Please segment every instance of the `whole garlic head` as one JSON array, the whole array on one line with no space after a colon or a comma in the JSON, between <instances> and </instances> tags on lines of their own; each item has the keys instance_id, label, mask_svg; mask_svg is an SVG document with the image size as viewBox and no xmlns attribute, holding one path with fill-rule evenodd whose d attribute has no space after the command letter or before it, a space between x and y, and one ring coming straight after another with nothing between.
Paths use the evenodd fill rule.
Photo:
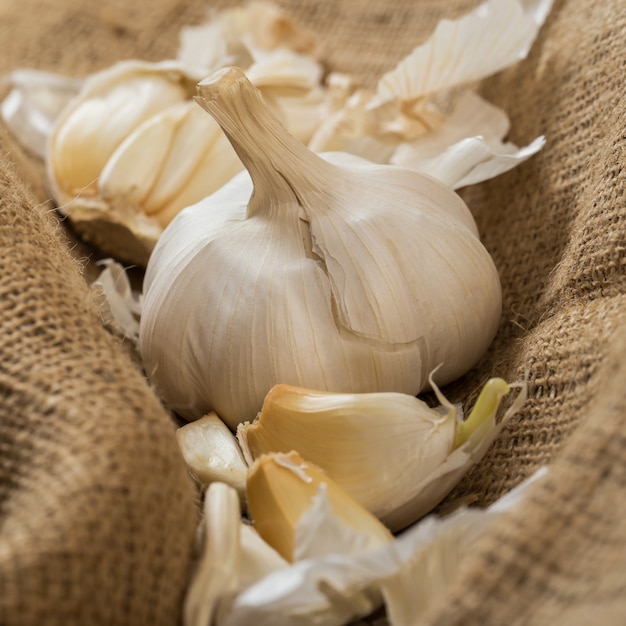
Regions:
<instances>
[{"instance_id":1,"label":"whole garlic head","mask_svg":"<svg viewBox=\"0 0 626 626\"><path fill-rule=\"evenodd\" d=\"M285 130L241 70L227 67L199 84L199 103L218 121L247 170L206 199L182 211L164 231L147 266L139 344L146 371L167 405L191 420L214 410L232 428L256 415L270 387L279 382L323 390L350 392L395 391L416 395L426 386L429 373L442 362L436 381L440 385L465 373L484 352L495 334L501 311L500 283L493 261L481 243L470 210L450 188L429 177L394 166L377 165L344 153L314 154Z\"/></svg>"}]
</instances>

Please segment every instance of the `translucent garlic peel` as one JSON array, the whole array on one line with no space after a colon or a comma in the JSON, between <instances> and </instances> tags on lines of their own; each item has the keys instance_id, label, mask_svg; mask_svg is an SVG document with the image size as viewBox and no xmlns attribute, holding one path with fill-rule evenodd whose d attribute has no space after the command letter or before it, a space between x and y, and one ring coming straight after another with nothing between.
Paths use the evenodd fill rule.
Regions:
<instances>
[{"instance_id":1,"label":"translucent garlic peel","mask_svg":"<svg viewBox=\"0 0 626 626\"><path fill-rule=\"evenodd\" d=\"M10 73L4 81L10 86L10 91L0 105L0 115L5 123L19 139L23 146L41 158L45 158L47 141L58 116L80 89L82 84L80 79L69 78L54 73L35 70L21 69Z\"/></svg>"},{"instance_id":2,"label":"translucent garlic peel","mask_svg":"<svg viewBox=\"0 0 626 626\"><path fill-rule=\"evenodd\" d=\"M128 276L123 266L112 259L104 259L96 263L104 268L90 287L96 296L96 302L101 315L103 324L119 335L128 339L136 345L139 329L139 321L142 305L142 295L133 290Z\"/></svg>"},{"instance_id":3,"label":"translucent garlic peel","mask_svg":"<svg viewBox=\"0 0 626 626\"><path fill-rule=\"evenodd\" d=\"M272 626L290 626L294 624L337 626L347 623L353 618L369 614L376 606L367 603L373 591L382 591L387 615L392 626L407 626L415 624L431 606L443 597L472 546L502 514L508 513L522 503L533 483L545 476L546 471L544 467L486 510L462 509L445 518L429 516L388 543L377 549L357 552L353 547L359 540L355 531L346 526L341 533L345 550L305 559L273 572L237 595L233 600L220 626L229 626L253 624ZM331 519L332 513L327 507L315 505L316 513L303 518L303 523L313 523L318 532L311 528L312 542L325 542L328 529L334 529L341 520Z\"/></svg>"},{"instance_id":4,"label":"translucent garlic peel","mask_svg":"<svg viewBox=\"0 0 626 626\"><path fill-rule=\"evenodd\" d=\"M524 3L517 0L487 0L471 12L457 20L442 19L427 42L417 48L393 69L381 77L376 90L381 97L389 99L414 100L441 91L482 79L526 57L543 21L550 10L553 0L542 0L532 3Z\"/></svg>"},{"instance_id":5,"label":"translucent garlic peel","mask_svg":"<svg viewBox=\"0 0 626 626\"><path fill-rule=\"evenodd\" d=\"M434 179L391 166L376 165L343 153L316 156L284 131L242 73L232 68L200 83L200 104L215 116L248 169L215 194L180 213L161 238L151 258L144 285L146 300L140 331L141 350L146 367L163 398L173 408L191 419L214 409L232 428L256 415L268 390L276 383L283 382L319 389L354 392L398 391L415 395L426 385L429 372L442 362L438 383L454 379L474 364L493 338L500 316L500 285L492 259L479 240L471 213L457 195Z\"/></svg>"}]
</instances>

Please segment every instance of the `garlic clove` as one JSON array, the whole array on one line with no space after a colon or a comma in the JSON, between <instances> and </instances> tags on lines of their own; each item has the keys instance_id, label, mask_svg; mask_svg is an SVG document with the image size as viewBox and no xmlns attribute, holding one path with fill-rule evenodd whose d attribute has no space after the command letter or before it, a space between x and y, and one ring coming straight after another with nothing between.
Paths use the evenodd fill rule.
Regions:
<instances>
[{"instance_id":1,"label":"garlic clove","mask_svg":"<svg viewBox=\"0 0 626 626\"><path fill-rule=\"evenodd\" d=\"M204 158L207 153L213 154L214 144L221 139L222 133L217 124L205 115L195 102L190 100L182 104L182 114L176 121L175 130L164 161L154 185L145 201L144 211L149 214L155 214L164 227L170 222L161 218L165 208L176 200L181 203L188 201L180 196L186 195L192 180L205 163ZM203 172L204 188L197 188L197 182L194 186L194 199L215 191L224 179L214 182L209 170ZM228 156L236 160L233 150L224 150L224 159L228 161Z\"/></svg>"},{"instance_id":2,"label":"garlic clove","mask_svg":"<svg viewBox=\"0 0 626 626\"><path fill-rule=\"evenodd\" d=\"M305 461L295 451L287 454L280 453L260 456L254 463L248 475L247 488L249 511L259 535L290 563L294 558L295 534L297 525L304 512L310 508L321 484L325 485L327 497L334 515L352 528L370 537L371 541L380 545L392 540L392 535L386 528L325 474L313 465Z\"/></svg>"},{"instance_id":3,"label":"garlic clove","mask_svg":"<svg viewBox=\"0 0 626 626\"><path fill-rule=\"evenodd\" d=\"M161 224L167 225L183 209L198 202L198 200L218 191L242 170L243 166L224 135L218 127L212 126L206 136L211 138L202 156L190 167L191 175L172 197L163 205L155 215ZM165 177L169 174L165 172L161 177L159 182L175 179ZM181 141L179 149L184 150L184 145ZM190 131L195 132L195 128L188 127ZM156 193L160 190L158 185L154 192ZM149 198L149 203L154 199ZM173 163L172 168L177 167Z\"/></svg>"},{"instance_id":4,"label":"garlic clove","mask_svg":"<svg viewBox=\"0 0 626 626\"><path fill-rule=\"evenodd\" d=\"M122 203L139 208L140 203L144 203L143 210L149 216L153 211L145 204L145 200L160 175L160 171L169 151L177 126L185 113L185 103L179 103L150 118L130 133L111 155L102 168L98 183L98 189L102 198L109 203Z\"/></svg>"},{"instance_id":5,"label":"garlic clove","mask_svg":"<svg viewBox=\"0 0 626 626\"><path fill-rule=\"evenodd\" d=\"M493 378L486 383L467 420L462 421L459 408L449 403L433 383L434 388L443 406L433 409L417 398L404 394L391 393L347 394L315 391L281 384L269 391L257 420L239 425L237 435L249 465L262 454L294 450L328 474L340 487L395 532L414 522L429 511L444 498L470 467L480 459L503 425L496 429L495 418L502 398L511 388L503 379ZM515 407L515 411L524 400L523 395Z\"/></svg>"},{"instance_id":6,"label":"garlic clove","mask_svg":"<svg viewBox=\"0 0 626 626\"><path fill-rule=\"evenodd\" d=\"M306 459L318 466L375 516L382 518L405 502L412 492L413 486L444 462L454 446L458 409L453 407L445 413L432 409L416 397L398 393L375 393L353 394L322 392L280 384L269 390L257 421L239 425L237 436L250 462L265 453L295 450Z\"/></svg>"},{"instance_id":7,"label":"garlic clove","mask_svg":"<svg viewBox=\"0 0 626 626\"><path fill-rule=\"evenodd\" d=\"M206 491L203 508L204 519L201 527L204 532L202 551L184 602L184 626L205 626L211 622L219 607L219 603L223 596L228 595L237 589L238 581L238 570L241 562L240 531L240 513L238 496L234 489L222 483L212 483Z\"/></svg>"},{"instance_id":8,"label":"garlic clove","mask_svg":"<svg viewBox=\"0 0 626 626\"><path fill-rule=\"evenodd\" d=\"M165 64L145 64L137 62L122 62L109 70L93 76L85 81L83 89L76 99L63 111L50 138L49 157L52 178L59 190L69 197L88 191L94 192L96 183L105 164L114 151L133 129L153 115L186 98L187 91L180 73L170 72Z\"/></svg>"},{"instance_id":9,"label":"garlic clove","mask_svg":"<svg viewBox=\"0 0 626 626\"><path fill-rule=\"evenodd\" d=\"M228 428L216 414L212 413L200 419L178 428L176 432L176 438L185 461L191 473L198 481L207 486L215 482L222 482L234 488L243 504L246 500L246 484L248 469L236 440Z\"/></svg>"},{"instance_id":10,"label":"garlic clove","mask_svg":"<svg viewBox=\"0 0 626 626\"><path fill-rule=\"evenodd\" d=\"M516 414L527 400L527 386L523 383L515 383L507 384L500 379L491 379L484 387L464 426L462 421L458 426L455 441L455 447L443 463L413 486L410 495L402 505L389 512L383 519L384 523L394 531L405 528L431 511L459 482L473 465L479 462L512 416ZM496 424L496 410L507 388L519 388L519 393L500 420Z\"/></svg>"}]
</instances>

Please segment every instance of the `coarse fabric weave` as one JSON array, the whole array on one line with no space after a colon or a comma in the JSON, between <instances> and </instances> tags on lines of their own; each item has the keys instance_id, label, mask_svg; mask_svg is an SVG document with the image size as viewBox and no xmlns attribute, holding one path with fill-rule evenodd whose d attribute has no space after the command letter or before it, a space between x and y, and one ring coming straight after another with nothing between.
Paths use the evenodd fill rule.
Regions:
<instances>
[{"instance_id":1,"label":"coarse fabric weave","mask_svg":"<svg viewBox=\"0 0 626 626\"><path fill-rule=\"evenodd\" d=\"M525 506L508 514L475 545L445 597L422 621L430 626L626 624L626 296L626 6L622 0L557 0L527 59L478 85L482 94L509 114L512 125L510 139L521 146L545 134L546 148L523 165L488 182L461 190L501 276L504 304L500 329L492 347L476 368L444 391L454 400L472 401L488 376L528 381L529 399L488 452L443 504L489 504L545 464L549 474L533 487ZM178 624L191 568L197 513L196 492L176 448L173 424L123 346L103 329L85 279L93 252L72 240L48 203L40 166L1 128L0 132L0 625ZM80 76L125 58L163 59L175 55L180 26L200 22L211 8L233 3L192 0L0 0L0 73L27 66ZM474 0L296 0L282 3L300 23L317 34L325 63L371 84L420 42L443 16L456 17L479 3Z\"/></svg>"}]
</instances>

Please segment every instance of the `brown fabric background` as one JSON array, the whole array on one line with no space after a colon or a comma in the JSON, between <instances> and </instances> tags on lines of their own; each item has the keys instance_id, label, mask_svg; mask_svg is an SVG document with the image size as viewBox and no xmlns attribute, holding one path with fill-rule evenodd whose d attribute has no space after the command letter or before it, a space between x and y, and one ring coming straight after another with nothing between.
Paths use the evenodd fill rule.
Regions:
<instances>
[{"instance_id":1,"label":"brown fabric background","mask_svg":"<svg viewBox=\"0 0 626 626\"><path fill-rule=\"evenodd\" d=\"M626 7L621 0L558 0L528 59L481 84L481 92L511 115L513 141L523 144L544 133L549 141L543 151L518 169L463 192L498 267L505 292L500 333L482 363L446 391L456 399L472 399L486 377L497 374L513 381L528 373L530 400L447 502L490 503L544 463L550 465L550 475L533 489L529 502L500 523L474 549L444 601L424 621L428 624L626 624L626 272L626 65ZM91 251L67 243L47 205L40 169L0 130L0 624L176 624L180 617L180 602L187 580L195 521L194 492L175 449L171 423L119 343L102 330L75 258ZM180 25L201 20L209 5L197 0L57 0L0 0L0 73L19 67L37 67L79 76L126 57L160 59L174 54ZM283 3L299 21L318 33L324 58L332 68L349 71L370 83L408 52L444 14L451 17L477 4L474 0L387 0L383 1L287 0Z\"/></svg>"}]
</instances>

